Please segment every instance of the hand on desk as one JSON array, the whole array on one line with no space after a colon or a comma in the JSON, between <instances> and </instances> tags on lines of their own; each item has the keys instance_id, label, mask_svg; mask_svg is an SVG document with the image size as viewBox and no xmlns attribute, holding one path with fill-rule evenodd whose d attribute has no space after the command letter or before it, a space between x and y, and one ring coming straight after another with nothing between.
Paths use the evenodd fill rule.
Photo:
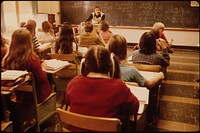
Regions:
<instances>
[{"instance_id":1,"label":"hand on desk","mask_svg":"<svg viewBox=\"0 0 200 133\"><path fill-rule=\"evenodd\" d=\"M139 71L142 76L146 79L148 85L146 86L150 86L147 88L150 89L153 87L163 79L164 79L164 75L163 72L155 72L143 71Z\"/></svg>"}]
</instances>

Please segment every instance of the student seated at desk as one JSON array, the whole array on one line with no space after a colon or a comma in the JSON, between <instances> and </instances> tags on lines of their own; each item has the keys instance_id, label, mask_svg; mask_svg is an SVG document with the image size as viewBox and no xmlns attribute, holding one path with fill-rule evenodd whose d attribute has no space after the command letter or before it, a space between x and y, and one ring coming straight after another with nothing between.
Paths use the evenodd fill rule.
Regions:
<instances>
[{"instance_id":1,"label":"student seated at desk","mask_svg":"<svg viewBox=\"0 0 200 133\"><path fill-rule=\"evenodd\" d=\"M162 48L162 54L161 56L158 52L157 54L156 41L156 39L153 33L149 32L145 32L141 37L139 43L139 49L134 51L132 55L132 62L135 63L144 64L155 65L159 65L164 68L170 65L170 59L168 51L166 46L166 42L162 40L158 40L160 45Z\"/></svg>"},{"instance_id":2,"label":"student seated at desk","mask_svg":"<svg viewBox=\"0 0 200 133\"><path fill-rule=\"evenodd\" d=\"M42 24L42 31L37 33L38 42L39 41L42 43L49 43L54 44L55 43L55 39L56 39L54 34L54 30L52 29L51 24L47 21L43 21Z\"/></svg>"},{"instance_id":3,"label":"student seated at desk","mask_svg":"<svg viewBox=\"0 0 200 133\"><path fill-rule=\"evenodd\" d=\"M126 82L134 82L138 83L139 86L144 86L150 89L160 80L159 77L155 77L153 80L153 82L146 79L139 73L138 69L133 66L130 67L125 65L126 63L127 65L127 44L126 40L123 36L119 35L113 35L110 39L108 43L108 48L111 53L115 53L114 54L119 60L120 64L120 68L122 76L122 80Z\"/></svg>"},{"instance_id":4,"label":"student seated at desk","mask_svg":"<svg viewBox=\"0 0 200 133\"><path fill-rule=\"evenodd\" d=\"M91 22L87 22L86 21L85 26L84 28L85 32L80 34L79 37L79 46L82 47L86 47L88 48L93 45L98 45L105 46L105 45L102 41L97 34L93 33L92 34L93 28L93 24Z\"/></svg>"},{"instance_id":5,"label":"student seated at desk","mask_svg":"<svg viewBox=\"0 0 200 133\"><path fill-rule=\"evenodd\" d=\"M111 36L113 36L113 34L109 29L109 24L106 20L102 20L99 25L99 33L98 34L102 41L104 41L104 44L107 44L109 39L110 39Z\"/></svg>"},{"instance_id":6,"label":"student seated at desk","mask_svg":"<svg viewBox=\"0 0 200 133\"><path fill-rule=\"evenodd\" d=\"M34 53L32 39L31 35L28 30L24 29L19 29L15 31L14 31L12 35L12 40L9 49L8 53L4 58L2 62L2 68L9 70L23 70L23 71L27 70L28 72L32 72L33 76L34 76L37 94L38 103L40 103L48 97L52 91L52 90L48 81L46 73L43 71L41 65L39 57ZM27 127L32 126L35 124L34 114L32 114L33 100L33 94L28 92L17 91L15 92L16 96L16 102L10 102L8 107L11 112L11 119L13 122L13 127L14 131L19 132L23 132Z\"/></svg>"},{"instance_id":7,"label":"student seated at desk","mask_svg":"<svg viewBox=\"0 0 200 133\"><path fill-rule=\"evenodd\" d=\"M74 35L72 27L70 24L63 24L63 26L62 26L60 34L56 41L55 49L55 53L62 54L71 54L77 52L78 48L78 45L74 37ZM75 62L71 62L74 63L71 67L68 67L61 70L56 73L57 76L61 78L71 78L75 76L76 76Z\"/></svg>"},{"instance_id":8,"label":"student seated at desk","mask_svg":"<svg viewBox=\"0 0 200 133\"><path fill-rule=\"evenodd\" d=\"M107 49L101 46L91 46L85 54L85 58L82 59L81 68L81 75L76 77L71 80L67 87L66 92L66 104L70 107L69 111L81 114L93 116L107 117L116 118L121 118L122 122L129 118L129 116L137 114L139 107L139 101L126 85L120 78L120 71L118 62L114 58ZM81 131L83 130L72 127L70 131Z\"/></svg>"},{"instance_id":9,"label":"student seated at desk","mask_svg":"<svg viewBox=\"0 0 200 133\"><path fill-rule=\"evenodd\" d=\"M33 46L34 50L37 55L39 55L39 50L40 52L39 48L42 44L42 43L38 41L36 34L36 21L31 19L30 18L24 26L24 28L26 28L30 33L32 38Z\"/></svg>"}]
</instances>

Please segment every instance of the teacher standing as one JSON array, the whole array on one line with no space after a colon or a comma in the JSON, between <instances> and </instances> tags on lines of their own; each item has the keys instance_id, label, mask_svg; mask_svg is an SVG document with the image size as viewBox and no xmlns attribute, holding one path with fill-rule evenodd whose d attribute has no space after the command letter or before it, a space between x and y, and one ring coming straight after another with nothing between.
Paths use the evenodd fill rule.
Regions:
<instances>
[{"instance_id":1,"label":"teacher standing","mask_svg":"<svg viewBox=\"0 0 200 133\"><path fill-rule=\"evenodd\" d=\"M95 9L95 11L91 13L91 14L87 20L84 22L91 21L92 21L92 24L99 24L101 20L105 20L105 14L102 12L101 11L99 6L96 6Z\"/></svg>"}]
</instances>

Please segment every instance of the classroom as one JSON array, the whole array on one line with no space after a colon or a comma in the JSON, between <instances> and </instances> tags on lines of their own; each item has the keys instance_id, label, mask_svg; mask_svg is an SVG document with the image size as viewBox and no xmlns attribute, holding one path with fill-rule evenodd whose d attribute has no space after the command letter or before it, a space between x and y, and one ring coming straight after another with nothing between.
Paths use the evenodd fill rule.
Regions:
<instances>
[{"instance_id":1,"label":"classroom","mask_svg":"<svg viewBox=\"0 0 200 133\"><path fill-rule=\"evenodd\" d=\"M1 4L1 131L8 132L51 132L80 131L121 132L195 132L199 131L199 1L3 1Z\"/></svg>"}]
</instances>

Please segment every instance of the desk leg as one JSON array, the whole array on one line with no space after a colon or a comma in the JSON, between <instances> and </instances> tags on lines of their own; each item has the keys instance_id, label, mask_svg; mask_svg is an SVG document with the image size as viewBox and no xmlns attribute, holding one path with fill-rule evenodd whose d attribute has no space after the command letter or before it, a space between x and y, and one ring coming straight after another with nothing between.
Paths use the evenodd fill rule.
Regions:
<instances>
[{"instance_id":1,"label":"desk leg","mask_svg":"<svg viewBox=\"0 0 200 133\"><path fill-rule=\"evenodd\" d=\"M8 108L7 104L10 97L10 94L4 94L6 95L2 95L2 104L3 102L2 107L3 108L2 111L4 112L2 112L4 116L4 118L3 118L7 123L10 119L9 120L10 112L8 109Z\"/></svg>"}]
</instances>

